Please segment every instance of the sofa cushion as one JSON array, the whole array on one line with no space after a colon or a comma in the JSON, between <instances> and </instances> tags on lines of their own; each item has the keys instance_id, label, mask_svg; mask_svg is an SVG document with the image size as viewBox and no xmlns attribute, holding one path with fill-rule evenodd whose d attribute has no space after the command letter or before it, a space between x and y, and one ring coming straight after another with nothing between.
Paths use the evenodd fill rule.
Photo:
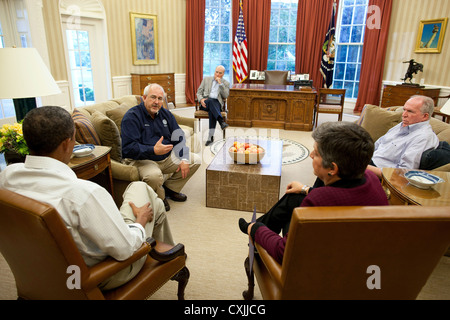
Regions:
<instances>
[{"instance_id":1,"label":"sofa cushion","mask_svg":"<svg viewBox=\"0 0 450 320\"><path fill-rule=\"evenodd\" d=\"M392 111L387 111L377 106L373 105L366 105L365 110L364 116L361 122L361 126L368 131L374 142L384 135L387 131L402 121L402 114L398 112Z\"/></svg>"},{"instance_id":2,"label":"sofa cushion","mask_svg":"<svg viewBox=\"0 0 450 320\"><path fill-rule=\"evenodd\" d=\"M110 118L116 125L119 131L119 135L121 132L121 125L122 119L126 112L131 108L129 105L123 104L118 107L114 109L106 111L106 116Z\"/></svg>"},{"instance_id":3,"label":"sofa cushion","mask_svg":"<svg viewBox=\"0 0 450 320\"><path fill-rule=\"evenodd\" d=\"M102 145L111 147L111 158L119 162L123 161L122 160L122 151L120 134L116 125L113 121L104 114L96 110L92 115L92 122L100 138Z\"/></svg>"},{"instance_id":4,"label":"sofa cushion","mask_svg":"<svg viewBox=\"0 0 450 320\"><path fill-rule=\"evenodd\" d=\"M77 109L73 109L72 118L74 122L76 130L76 134L75 137L77 142L83 144L89 144L100 145L101 141L99 136L96 131L91 121L83 114Z\"/></svg>"},{"instance_id":5,"label":"sofa cushion","mask_svg":"<svg viewBox=\"0 0 450 320\"><path fill-rule=\"evenodd\" d=\"M419 169L428 170L432 170L450 163L450 145L445 141L440 141L439 146L435 149L430 149L425 151L422 155L420 163Z\"/></svg>"}]
</instances>

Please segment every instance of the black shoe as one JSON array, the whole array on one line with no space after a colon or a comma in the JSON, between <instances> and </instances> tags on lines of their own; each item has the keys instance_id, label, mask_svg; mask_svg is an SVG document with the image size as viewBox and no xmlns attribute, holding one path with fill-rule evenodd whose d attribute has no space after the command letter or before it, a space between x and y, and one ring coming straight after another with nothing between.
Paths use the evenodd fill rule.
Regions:
<instances>
[{"instance_id":1,"label":"black shoe","mask_svg":"<svg viewBox=\"0 0 450 320\"><path fill-rule=\"evenodd\" d=\"M211 145L214 141L214 137L212 136L211 138L210 136L205 144L205 146L207 146Z\"/></svg>"},{"instance_id":2,"label":"black shoe","mask_svg":"<svg viewBox=\"0 0 450 320\"><path fill-rule=\"evenodd\" d=\"M248 234L248 226L251 225L244 220L246 219L241 218L240 217L238 224L240 229L244 234Z\"/></svg>"},{"instance_id":3,"label":"black shoe","mask_svg":"<svg viewBox=\"0 0 450 320\"><path fill-rule=\"evenodd\" d=\"M183 202L187 200L187 196L185 194L176 192L168 188L163 185L164 189L165 189L166 197L174 201L181 202Z\"/></svg>"},{"instance_id":4,"label":"black shoe","mask_svg":"<svg viewBox=\"0 0 450 320\"><path fill-rule=\"evenodd\" d=\"M220 125L221 129L223 130L227 128L229 126L226 122L222 122Z\"/></svg>"},{"instance_id":5,"label":"black shoe","mask_svg":"<svg viewBox=\"0 0 450 320\"><path fill-rule=\"evenodd\" d=\"M165 199L164 197L163 202L165 207L165 211L167 212L170 211L170 206L166 197Z\"/></svg>"}]
</instances>

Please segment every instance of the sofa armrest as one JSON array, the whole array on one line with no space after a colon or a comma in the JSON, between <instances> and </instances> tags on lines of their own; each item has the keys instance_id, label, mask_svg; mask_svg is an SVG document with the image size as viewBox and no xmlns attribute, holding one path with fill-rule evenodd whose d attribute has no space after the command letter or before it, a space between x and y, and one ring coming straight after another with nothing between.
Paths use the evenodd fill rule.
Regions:
<instances>
[{"instance_id":1,"label":"sofa armrest","mask_svg":"<svg viewBox=\"0 0 450 320\"><path fill-rule=\"evenodd\" d=\"M174 116L178 124L179 125L183 125L191 127L194 130L195 118L189 118L178 115L176 113L172 113Z\"/></svg>"},{"instance_id":2,"label":"sofa armrest","mask_svg":"<svg viewBox=\"0 0 450 320\"><path fill-rule=\"evenodd\" d=\"M139 173L137 168L131 165L127 165L119 162L115 160L111 159L111 165L112 175L114 179L128 181L139 181Z\"/></svg>"}]
</instances>

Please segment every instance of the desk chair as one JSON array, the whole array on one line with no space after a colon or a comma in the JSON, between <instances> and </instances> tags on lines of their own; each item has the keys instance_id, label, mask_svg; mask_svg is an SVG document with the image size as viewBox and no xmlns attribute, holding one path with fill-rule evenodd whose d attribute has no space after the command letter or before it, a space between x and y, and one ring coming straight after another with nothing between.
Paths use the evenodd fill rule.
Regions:
<instances>
[{"instance_id":1,"label":"desk chair","mask_svg":"<svg viewBox=\"0 0 450 320\"><path fill-rule=\"evenodd\" d=\"M200 110L200 105L201 107L200 101L198 101L196 97L195 100L195 107L194 118L199 120L198 121L198 128L201 133L201 119L209 119L209 115L208 111ZM224 99L224 105L222 106L221 115L225 122L227 121L227 112L228 114L227 105L227 99ZM225 139L226 135L226 129L224 129L223 132L223 136Z\"/></svg>"},{"instance_id":2,"label":"desk chair","mask_svg":"<svg viewBox=\"0 0 450 320\"><path fill-rule=\"evenodd\" d=\"M257 243L252 273L248 269L248 258L246 262L246 269L249 281L249 288L243 294L246 299L252 299L255 275L264 300L327 299L380 299L416 299L431 274L450 245L450 207L392 206L379 206L375 207L304 207L295 209L291 221L282 266Z\"/></svg>"},{"instance_id":3,"label":"desk chair","mask_svg":"<svg viewBox=\"0 0 450 320\"><path fill-rule=\"evenodd\" d=\"M287 81L288 71L268 70L264 70L265 76L265 82L263 83L270 85L287 85L288 83Z\"/></svg>"},{"instance_id":4,"label":"desk chair","mask_svg":"<svg viewBox=\"0 0 450 320\"><path fill-rule=\"evenodd\" d=\"M57 211L52 206L4 189L0 189L0 250L11 269L15 279L19 299L48 300L110 299L119 300L135 300L146 299L170 279L179 281L178 296L180 300L184 299L184 290L188 282L189 272L185 265L186 258L183 245L171 246L148 238L146 243L129 258L124 261L119 261L109 258L91 267L86 265L71 235ZM115 289L107 291L101 291L97 286L102 282L146 255L147 260L139 273L127 283ZM68 289L67 282L72 273L67 272L69 266L76 266L80 268L80 289Z\"/></svg>"},{"instance_id":5,"label":"desk chair","mask_svg":"<svg viewBox=\"0 0 450 320\"><path fill-rule=\"evenodd\" d=\"M440 107L435 107L434 111L432 115L432 117L439 116L441 116L443 122L450 123L450 116L447 114L441 112L441 110L442 106ZM435 97L435 99L449 99L450 97L450 95L446 96L438 97Z\"/></svg>"},{"instance_id":6,"label":"desk chair","mask_svg":"<svg viewBox=\"0 0 450 320\"><path fill-rule=\"evenodd\" d=\"M321 88L323 89L318 89L317 100L315 110L315 127L317 127L318 121L318 117L319 113L338 114L338 121L342 121L346 89L325 89Z\"/></svg>"}]
</instances>

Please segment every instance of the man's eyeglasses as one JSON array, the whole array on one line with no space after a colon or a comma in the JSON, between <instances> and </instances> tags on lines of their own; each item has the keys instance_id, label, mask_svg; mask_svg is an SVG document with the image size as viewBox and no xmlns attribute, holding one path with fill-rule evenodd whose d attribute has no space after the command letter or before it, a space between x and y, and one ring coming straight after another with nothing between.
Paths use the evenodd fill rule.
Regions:
<instances>
[{"instance_id":1,"label":"man's eyeglasses","mask_svg":"<svg viewBox=\"0 0 450 320\"><path fill-rule=\"evenodd\" d=\"M162 102L164 101L163 97L158 97L154 95L150 95L149 98L154 101L157 100L158 102Z\"/></svg>"}]
</instances>

